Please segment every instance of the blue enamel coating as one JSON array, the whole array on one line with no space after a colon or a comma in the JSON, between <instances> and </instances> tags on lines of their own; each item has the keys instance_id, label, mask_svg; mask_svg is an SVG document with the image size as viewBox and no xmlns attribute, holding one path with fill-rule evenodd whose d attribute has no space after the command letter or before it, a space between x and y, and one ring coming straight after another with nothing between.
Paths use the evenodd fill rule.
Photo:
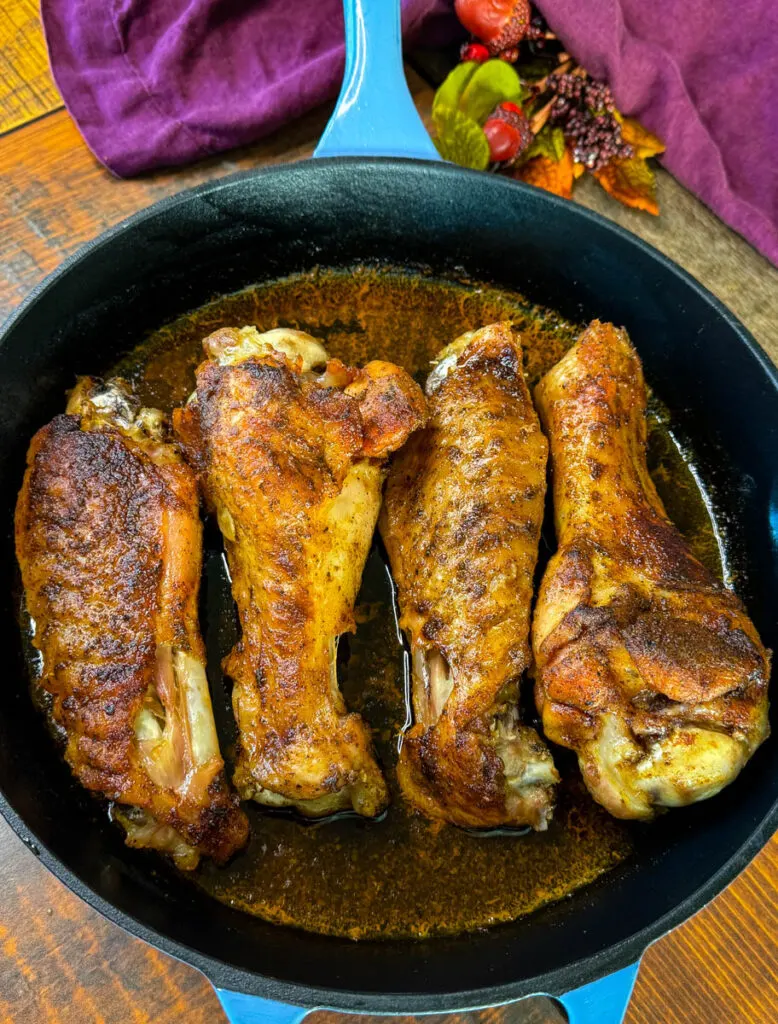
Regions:
<instances>
[{"instance_id":1,"label":"blue enamel coating","mask_svg":"<svg viewBox=\"0 0 778 1024\"><path fill-rule=\"evenodd\" d=\"M639 969L639 961L627 967L556 998L566 1011L570 1024L622 1024ZM252 996L217 988L217 993L231 1024L299 1024L311 1010Z\"/></svg>"},{"instance_id":2,"label":"blue enamel coating","mask_svg":"<svg viewBox=\"0 0 778 1024\"><path fill-rule=\"evenodd\" d=\"M557 999L565 1008L570 1024L619 1024L623 1021L636 979L639 967L639 961L629 966L572 991Z\"/></svg>"},{"instance_id":3,"label":"blue enamel coating","mask_svg":"<svg viewBox=\"0 0 778 1024\"><path fill-rule=\"evenodd\" d=\"M216 988L216 992L230 1024L299 1024L311 1010L224 989Z\"/></svg>"},{"instance_id":4,"label":"blue enamel coating","mask_svg":"<svg viewBox=\"0 0 778 1024\"><path fill-rule=\"evenodd\" d=\"M414 106L405 77L402 58L400 0L344 0L346 39L346 60L344 81L336 107L314 153L315 157L354 156L388 156L435 160L440 158Z\"/></svg>"}]
</instances>

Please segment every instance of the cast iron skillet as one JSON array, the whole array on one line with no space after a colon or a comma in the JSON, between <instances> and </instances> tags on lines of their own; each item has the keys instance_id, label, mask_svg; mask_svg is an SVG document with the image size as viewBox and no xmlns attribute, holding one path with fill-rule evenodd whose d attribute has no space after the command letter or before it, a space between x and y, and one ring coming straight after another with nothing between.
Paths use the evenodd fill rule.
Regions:
<instances>
[{"instance_id":1,"label":"cast iron skillet","mask_svg":"<svg viewBox=\"0 0 778 1024\"><path fill-rule=\"evenodd\" d=\"M439 275L467 273L512 288L575 319L598 316L627 327L645 363L646 374L694 446L727 514L746 588L742 594L767 645L775 648L778 616L778 376L743 325L684 272L641 241L587 211L529 187L431 161L357 158L320 160L244 174L197 188L140 213L81 250L41 285L10 320L0 338L0 471L4 528L0 562L6 678L0 694L0 810L21 838L64 883L112 921L207 974L234 1022L299 1020L311 1006L377 1013L424 1013L494 1005L542 992L561 997L575 1021L618 1022L627 1003L640 956L648 944L706 904L745 866L778 826L778 742L764 743L738 781L718 797L637 829L635 857L572 898L517 922L475 935L422 942L355 943L273 926L216 902L170 872L153 870L149 856L131 850L71 781L29 699L14 608L15 566L12 544L12 511L31 434L62 408L64 392L79 372L100 373L151 329L223 292L318 265L337 267L371 260L429 268ZM435 156L394 75L401 75L397 10L385 0L346 0L351 54L339 112L321 147L327 152L358 149ZM355 146L343 143L356 118Z\"/></svg>"}]
</instances>

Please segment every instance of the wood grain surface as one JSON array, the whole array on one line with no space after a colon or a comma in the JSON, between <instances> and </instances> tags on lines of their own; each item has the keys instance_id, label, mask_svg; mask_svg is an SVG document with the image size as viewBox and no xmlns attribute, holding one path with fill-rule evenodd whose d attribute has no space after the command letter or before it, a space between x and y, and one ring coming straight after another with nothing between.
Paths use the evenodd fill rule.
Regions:
<instances>
[{"instance_id":1,"label":"wood grain surface","mask_svg":"<svg viewBox=\"0 0 778 1024\"><path fill-rule=\"evenodd\" d=\"M223 1024L224 1017L209 983L200 974L131 938L83 904L47 872L4 823L0 822L0 1021L16 1024L145 1024ZM1 320L47 272L85 241L139 208L192 184L242 168L309 155L327 114L318 111L263 143L193 167L126 182L116 180L93 160L66 113L60 110L0 137L0 220L0 316ZM769 1024L778 1020L778 839L774 839L738 880L699 915L651 948L645 956L627 1018L628 1024ZM679 261L734 309L778 361L778 273L665 173L660 175L661 219L620 209L592 181L577 190L576 198L627 226ZM564 1017L549 1001L539 999L461 1017L456 1024L558 1024ZM414 89L422 114L429 110L430 93L415 79ZM320 1013L314 1024L338 1015ZM0 111L7 101L0 86ZM27 0L12 0L22 11Z\"/></svg>"},{"instance_id":2,"label":"wood grain surface","mask_svg":"<svg viewBox=\"0 0 778 1024\"><path fill-rule=\"evenodd\" d=\"M1 0L0 5L0 134L63 106L62 100L51 76L44 40L41 30L36 0Z\"/></svg>"}]
</instances>

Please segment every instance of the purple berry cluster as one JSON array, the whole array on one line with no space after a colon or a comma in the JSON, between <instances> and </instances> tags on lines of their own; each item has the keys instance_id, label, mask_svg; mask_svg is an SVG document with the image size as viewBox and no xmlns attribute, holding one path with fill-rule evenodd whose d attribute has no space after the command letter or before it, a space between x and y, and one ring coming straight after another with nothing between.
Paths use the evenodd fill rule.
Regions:
<instances>
[{"instance_id":1,"label":"purple berry cluster","mask_svg":"<svg viewBox=\"0 0 778 1024\"><path fill-rule=\"evenodd\" d=\"M635 155L633 147L623 141L621 126L614 116L615 107L611 91L608 85L581 75L568 73L549 76L547 87L555 96L550 114L550 122L561 127L567 140L572 144L574 161L585 165L591 171L599 170L615 159L628 159Z\"/></svg>"},{"instance_id":2,"label":"purple berry cluster","mask_svg":"<svg viewBox=\"0 0 778 1024\"><path fill-rule=\"evenodd\" d=\"M615 108L613 97L610 87L607 83L588 78L585 79L584 96L585 105L592 110L598 112L602 111L613 112Z\"/></svg>"}]
</instances>

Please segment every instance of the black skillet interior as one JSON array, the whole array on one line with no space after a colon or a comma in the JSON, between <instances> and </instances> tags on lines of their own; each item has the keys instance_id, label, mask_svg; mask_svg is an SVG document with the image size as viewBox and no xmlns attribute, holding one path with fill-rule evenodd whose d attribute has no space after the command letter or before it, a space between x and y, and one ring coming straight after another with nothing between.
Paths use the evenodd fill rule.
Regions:
<instances>
[{"instance_id":1,"label":"black skillet interior","mask_svg":"<svg viewBox=\"0 0 778 1024\"><path fill-rule=\"evenodd\" d=\"M128 850L94 804L72 784L29 701L13 604L12 510L31 433L62 408L63 393L78 372L100 373L149 330L223 292L306 268L378 261L462 274L508 286L577 320L596 316L626 325L645 363L646 374L705 463L729 520L748 590L743 594L767 645L775 647L777 614L778 388L775 372L744 331L715 301L660 255L601 219L536 190L446 166L398 161L316 161L216 182L153 208L110 233L46 283L7 328L0 345L0 471L3 487L3 636L9 659L0 698L0 779L6 816L54 872L109 917L200 968L218 985L304 1004L359 1010L416 1012L495 1004L534 991L562 992L636 959L648 942L697 909L741 868L778 825L778 743L767 742L734 785L717 798L637 830L637 854L619 869L570 899L511 925L457 939L355 944L268 925L217 903L143 854Z\"/></svg>"}]
</instances>

